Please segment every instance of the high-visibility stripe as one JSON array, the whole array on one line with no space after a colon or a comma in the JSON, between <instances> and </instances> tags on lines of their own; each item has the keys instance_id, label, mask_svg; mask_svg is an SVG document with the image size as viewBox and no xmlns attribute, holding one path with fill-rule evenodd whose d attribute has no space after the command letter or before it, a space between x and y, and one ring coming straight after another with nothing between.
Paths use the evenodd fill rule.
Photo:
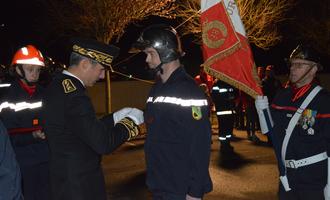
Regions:
<instances>
[{"instance_id":1,"label":"high-visibility stripe","mask_svg":"<svg viewBox=\"0 0 330 200\"><path fill-rule=\"evenodd\" d=\"M147 100L147 103L163 103L179 105L184 107L195 106L206 106L208 105L208 101L205 99L185 99L174 97L169 97L159 96L154 99L153 97L149 97Z\"/></svg>"},{"instance_id":2,"label":"high-visibility stripe","mask_svg":"<svg viewBox=\"0 0 330 200\"><path fill-rule=\"evenodd\" d=\"M2 109L8 108L14 110L15 112L20 111L26 109L33 109L42 107L42 101L38 101L38 102L31 103L23 102L14 103L4 102L0 104L0 111L1 113Z\"/></svg>"},{"instance_id":3,"label":"high-visibility stripe","mask_svg":"<svg viewBox=\"0 0 330 200\"><path fill-rule=\"evenodd\" d=\"M216 115L220 116L221 115L228 115L236 113L235 112L231 110L226 110L228 111L218 111L217 110Z\"/></svg>"},{"instance_id":4,"label":"high-visibility stripe","mask_svg":"<svg viewBox=\"0 0 330 200\"><path fill-rule=\"evenodd\" d=\"M3 83L5 84L0 84L0 88L9 87L12 85L8 83Z\"/></svg>"},{"instance_id":5,"label":"high-visibility stripe","mask_svg":"<svg viewBox=\"0 0 330 200\"><path fill-rule=\"evenodd\" d=\"M217 86L215 86L211 89L214 91L218 91L220 93L232 92L235 90L232 88L220 88Z\"/></svg>"},{"instance_id":6,"label":"high-visibility stripe","mask_svg":"<svg viewBox=\"0 0 330 200\"><path fill-rule=\"evenodd\" d=\"M224 137L219 137L220 142L221 141L224 141L228 138Z\"/></svg>"},{"instance_id":7,"label":"high-visibility stripe","mask_svg":"<svg viewBox=\"0 0 330 200\"><path fill-rule=\"evenodd\" d=\"M228 139L232 137L232 135L226 135L227 140Z\"/></svg>"}]
</instances>

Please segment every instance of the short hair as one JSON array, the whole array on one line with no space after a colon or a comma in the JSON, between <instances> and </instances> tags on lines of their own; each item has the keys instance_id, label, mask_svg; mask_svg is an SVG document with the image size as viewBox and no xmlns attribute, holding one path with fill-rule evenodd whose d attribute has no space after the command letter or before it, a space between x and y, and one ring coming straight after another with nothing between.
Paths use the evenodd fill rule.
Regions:
<instances>
[{"instance_id":1,"label":"short hair","mask_svg":"<svg viewBox=\"0 0 330 200\"><path fill-rule=\"evenodd\" d=\"M99 63L98 62L94 60L81 55L75 52L72 52L70 56L70 63L69 61L70 66L75 66L79 64L83 59L88 59L89 61L90 62L93 64L91 65L95 65Z\"/></svg>"}]
</instances>

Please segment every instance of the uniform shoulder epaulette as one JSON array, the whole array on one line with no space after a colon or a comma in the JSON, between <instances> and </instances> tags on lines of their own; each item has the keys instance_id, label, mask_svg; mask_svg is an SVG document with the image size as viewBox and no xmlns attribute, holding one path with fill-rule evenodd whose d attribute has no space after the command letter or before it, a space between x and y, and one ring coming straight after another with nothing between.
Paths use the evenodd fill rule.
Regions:
<instances>
[{"instance_id":1,"label":"uniform shoulder epaulette","mask_svg":"<svg viewBox=\"0 0 330 200\"><path fill-rule=\"evenodd\" d=\"M74 85L70 79L65 79L62 81L62 85L65 93L70 93L76 90L77 89L75 85Z\"/></svg>"}]
</instances>

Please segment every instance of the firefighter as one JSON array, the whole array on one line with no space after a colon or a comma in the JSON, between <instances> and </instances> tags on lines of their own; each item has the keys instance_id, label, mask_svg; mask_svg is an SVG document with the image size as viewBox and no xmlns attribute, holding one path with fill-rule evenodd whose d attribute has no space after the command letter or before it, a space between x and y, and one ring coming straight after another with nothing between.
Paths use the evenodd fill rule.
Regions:
<instances>
[{"instance_id":1,"label":"firefighter","mask_svg":"<svg viewBox=\"0 0 330 200\"><path fill-rule=\"evenodd\" d=\"M306 45L298 45L292 52L290 56L290 72L289 77L290 83L288 87L278 92L271 105L271 115L263 119L262 116L267 114L267 98L257 98L256 105L258 112L264 115L259 115L263 132L267 132L267 128L272 137L273 143L279 164L281 185L280 184L279 200L307 200L311 199L316 200L330 200L330 188L329 184L330 176L330 161L328 157L330 150L330 136L329 132L330 126L330 109L329 105L330 97L329 93L323 89L314 81L317 71L321 70L320 57L317 51L310 46ZM271 129L271 121L271 116L273 120L273 128Z\"/></svg>"},{"instance_id":2,"label":"firefighter","mask_svg":"<svg viewBox=\"0 0 330 200\"><path fill-rule=\"evenodd\" d=\"M44 104L45 133L46 133L51 151L51 163L50 167L51 185L51 199L56 200L106 200L107 198L104 178L101 166L101 155L108 154L125 142L134 138L139 134L139 130L138 126L143 122L143 112L135 108L124 108L114 113L106 115L99 119L97 118L91 101L86 92L86 87L92 87L99 79L103 79L105 75L105 70L109 70L113 59L118 55L119 49L112 45L107 45L91 39L76 38L72 40L72 49L70 57L70 65L68 69L56 75L45 93Z\"/></svg>"},{"instance_id":3,"label":"firefighter","mask_svg":"<svg viewBox=\"0 0 330 200\"><path fill-rule=\"evenodd\" d=\"M181 64L180 59L183 53L179 36L173 27L162 24L158 24L146 28L142 33L137 41L133 46L147 54L146 61L156 78L156 83L151 89L147 102L145 114L145 118L147 129L147 138L145 144L145 150L147 170L147 185L153 195L153 200L201 200L205 194L213 190L208 168L210 158L211 128L208 116L208 101L202 90L198 87L193 78L188 75Z\"/></svg>"},{"instance_id":4,"label":"firefighter","mask_svg":"<svg viewBox=\"0 0 330 200\"><path fill-rule=\"evenodd\" d=\"M233 147L231 146L230 141L233 135L234 120L235 120L234 116L235 112L234 113L235 105L235 98L237 91L230 85L220 80L216 80L212 88L211 94L214 105L215 105L218 122L218 126L219 132L218 131L219 140L221 145L220 148L220 152L224 153L233 151Z\"/></svg>"},{"instance_id":5,"label":"firefighter","mask_svg":"<svg viewBox=\"0 0 330 200\"><path fill-rule=\"evenodd\" d=\"M48 146L42 125L41 110L42 112L42 101L44 89L38 82L41 70L45 67L43 55L34 45L27 45L17 50L14 56L9 70L14 79L2 99L2 107L1 118L9 134L15 151L22 175L23 193L25 200L47 200L49 196L49 151Z\"/></svg>"}]
</instances>

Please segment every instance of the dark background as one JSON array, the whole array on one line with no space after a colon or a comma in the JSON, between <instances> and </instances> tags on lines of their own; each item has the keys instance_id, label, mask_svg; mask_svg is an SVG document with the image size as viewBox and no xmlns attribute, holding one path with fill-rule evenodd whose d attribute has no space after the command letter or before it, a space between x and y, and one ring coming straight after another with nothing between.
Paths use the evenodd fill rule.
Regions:
<instances>
[{"instance_id":1,"label":"dark background","mask_svg":"<svg viewBox=\"0 0 330 200\"><path fill-rule=\"evenodd\" d=\"M26 1L12 0L2 2L0 14L0 64L6 65L10 64L11 57L19 47L28 44L33 44L42 51L44 55L48 56L62 63L67 64L68 60L68 38L59 38L54 34L50 39L48 30L50 25L47 10L40 6L41 4L34 0ZM254 55L255 61L257 66L265 66L271 64L275 65L275 70L277 74L285 74L288 72L286 64L284 61L288 56L292 50L300 41L294 38L300 32L295 31L291 25L294 23L304 23L304 20L310 15L314 15L325 0L316 0L312 1L302 0L298 0L296 5L288 12L286 17L290 19L289 22L282 23L278 26L283 38L280 43L266 51L251 45ZM137 55L130 59L117 65L115 64L132 55L127 53L131 45L136 39L142 28L153 23L165 22L175 26L176 22L158 18L159 17L153 17L145 21L141 22L138 26L134 25L129 26L124 35L116 45L121 47L121 53L114 63L115 69L116 70L141 78L147 78L146 67L144 60L144 55ZM183 60L187 70L192 76L197 75L199 65L203 62L200 48L198 44L194 43L192 36L182 36L183 47L186 54ZM329 64L329 57L323 54L321 63L325 66ZM329 72L330 70L325 67L325 72Z\"/></svg>"}]
</instances>

